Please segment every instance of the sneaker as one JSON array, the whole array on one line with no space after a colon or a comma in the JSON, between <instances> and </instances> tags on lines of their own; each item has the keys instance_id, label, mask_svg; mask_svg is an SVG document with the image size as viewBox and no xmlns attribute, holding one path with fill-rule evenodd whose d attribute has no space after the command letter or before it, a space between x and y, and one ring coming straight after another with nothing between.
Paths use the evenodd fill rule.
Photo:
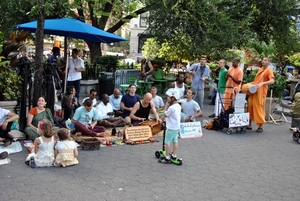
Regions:
<instances>
[{"instance_id":1,"label":"sneaker","mask_svg":"<svg viewBox=\"0 0 300 201\"><path fill-rule=\"evenodd\" d=\"M165 158L167 157L163 157L159 159L158 162L163 163L170 163L171 161L172 160Z\"/></svg>"},{"instance_id":2,"label":"sneaker","mask_svg":"<svg viewBox=\"0 0 300 201\"><path fill-rule=\"evenodd\" d=\"M208 120L204 119L202 123L202 126L204 129L209 122Z\"/></svg>"},{"instance_id":3,"label":"sneaker","mask_svg":"<svg viewBox=\"0 0 300 201\"><path fill-rule=\"evenodd\" d=\"M2 142L4 142L4 146L7 147L12 144L12 139L6 139Z\"/></svg>"},{"instance_id":4,"label":"sneaker","mask_svg":"<svg viewBox=\"0 0 300 201\"><path fill-rule=\"evenodd\" d=\"M0 159L4 159L8 157L8 152L6 151L4 151L0 153Z\"/></svg>"},{"instance_id":5,"label":"sneaker","mask_svg":"<svg viewBox=\"0 0 300 201\"><path fill-rule=\"evenodd\" d=\"M31 157L29 162L29 166L32 168L35 168L36 166L34 157Z\"/></svg>"},{"instance_id":6,"label":"sneaker","mask_svg":"<svg viewBox=\"0 0 300 201\"><path fill-rule=\"evenodd\" d=\"M209 115L209 118L213 118L216 117L215 114L211 114L213 115Z\"/></svg>"},{"instance_id":7,"label":"sneaker","mask_svg":"<svg viewBox=\"0 0 300 201\"><path fill-rule=\"evenodd\" d=\"M173 154L173 153L171 153L170 156L171 159L176 160L177 158L178 157L174 157Z\"/></svg>"}]
</instances>

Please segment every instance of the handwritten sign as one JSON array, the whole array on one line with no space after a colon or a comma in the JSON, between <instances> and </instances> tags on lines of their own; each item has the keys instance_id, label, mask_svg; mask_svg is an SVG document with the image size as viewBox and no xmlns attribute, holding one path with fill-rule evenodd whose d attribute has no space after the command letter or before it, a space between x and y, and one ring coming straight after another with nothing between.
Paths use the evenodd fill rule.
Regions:
<instances>
[{"instance_id":1,"label":"handwritten sign","mask_svg":"<svg viewBox=\"0 0 300 201\"><path fill-rule=\"evenodd\" d=\"M153 136L152 135L151 128L148 126L135 126L131 127L127 127L125 130L125 138L134 141L146 140Z\"/></svg>"},{"instance_id":2,"label":"handwritten sign","mask_svg":"<svg viewBox=\"0 0 300 201\"><path fill-rule=\"evenodd\" d=\"M180 137L181 139L196 138L201 137L203 136L201 124L200 122L185 122L180 124Z\"/></svg>"},{"instance_id":3,"label":"handwritten sign","mask_svg":"<svg viewBox=\"0 0 300 201\"><path fill-rule=\"evenodd\" d=\"M249 113L240 113L238 114L229 114L229 127L236 127L245 126L249 125Z\"/></svg>"}]
</instances>

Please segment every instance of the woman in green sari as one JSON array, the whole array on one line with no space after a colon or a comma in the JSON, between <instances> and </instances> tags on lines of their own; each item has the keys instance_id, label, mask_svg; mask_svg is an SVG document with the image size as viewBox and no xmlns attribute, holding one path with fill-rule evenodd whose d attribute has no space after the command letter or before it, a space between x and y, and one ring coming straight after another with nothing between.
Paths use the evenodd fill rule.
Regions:
<instances>
[{"instance_id":1,"label":"woman in green sari","mask_svg":"<svg viewBox=\"0 0 300 201\"><path fill-rule=\"evenodd\" d=\"M34 107L29 110L27 120L27 127L25 128L25 132L29 137L29 138L33 140L38 137L40 136L37 132L38 122L44 120L44 119L48 119L52 124L53 130L53 132L57 132L59 128L58 127L54 127L54 123L53 116L50 110L51 109L46 108L46 101L44 97L39 97L37 103L37 107Z\"/></svg>"}]
</instances>

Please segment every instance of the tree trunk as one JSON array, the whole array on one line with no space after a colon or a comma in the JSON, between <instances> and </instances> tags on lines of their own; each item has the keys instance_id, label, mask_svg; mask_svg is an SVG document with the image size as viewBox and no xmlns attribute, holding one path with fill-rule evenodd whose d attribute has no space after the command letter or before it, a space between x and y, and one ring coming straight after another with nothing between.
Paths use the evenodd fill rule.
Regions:
<instances>
[{"instance_id":1,"label":"tree trunk","mask_svg":"<svg viewBox=\"0 0 300 201\"><path fill-rule=\"evenodd\" d=\"M45 4L45 0L41 0L41 9L37 17L37 21L36 38L35 42L36 50L35 54L36 70L34 77L34 83L33 100L32 98L33 103L32 105L33 107L37 105L37 101L40 96L42 96L42 88L43 68L43 49L44 39L43 41L44 35L44 27L45 13L45 9L43 5Z\"/></svg>"},{"instance_id":2,"label":"tree trunk","mask_svg":"<svg viewBox=\"0 0 300 201\"><path fill-rule=\"evenodd\" d=\"M96 56L100 56L102 55L101 48L101 43L98 42L86 41L90 50L90 54L91 62L93 62Z\"/></svg>"}]
</instances>

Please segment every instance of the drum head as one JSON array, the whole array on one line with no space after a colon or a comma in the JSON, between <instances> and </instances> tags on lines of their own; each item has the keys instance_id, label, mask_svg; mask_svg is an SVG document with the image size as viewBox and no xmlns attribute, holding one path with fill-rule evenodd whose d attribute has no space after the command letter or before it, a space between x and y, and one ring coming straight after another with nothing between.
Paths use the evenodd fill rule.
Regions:
<instances>
[{"instance_id":1,"label":"drum head","mask_svg":"<svg viewBox=\"0 0 300 201\"><path fill-rule=\"evenodd\" d=\"M256 93L257 89L255 86L256 85L251 85L248 89L248 91L252 94Z\"/></svg>"}]
</instances>

